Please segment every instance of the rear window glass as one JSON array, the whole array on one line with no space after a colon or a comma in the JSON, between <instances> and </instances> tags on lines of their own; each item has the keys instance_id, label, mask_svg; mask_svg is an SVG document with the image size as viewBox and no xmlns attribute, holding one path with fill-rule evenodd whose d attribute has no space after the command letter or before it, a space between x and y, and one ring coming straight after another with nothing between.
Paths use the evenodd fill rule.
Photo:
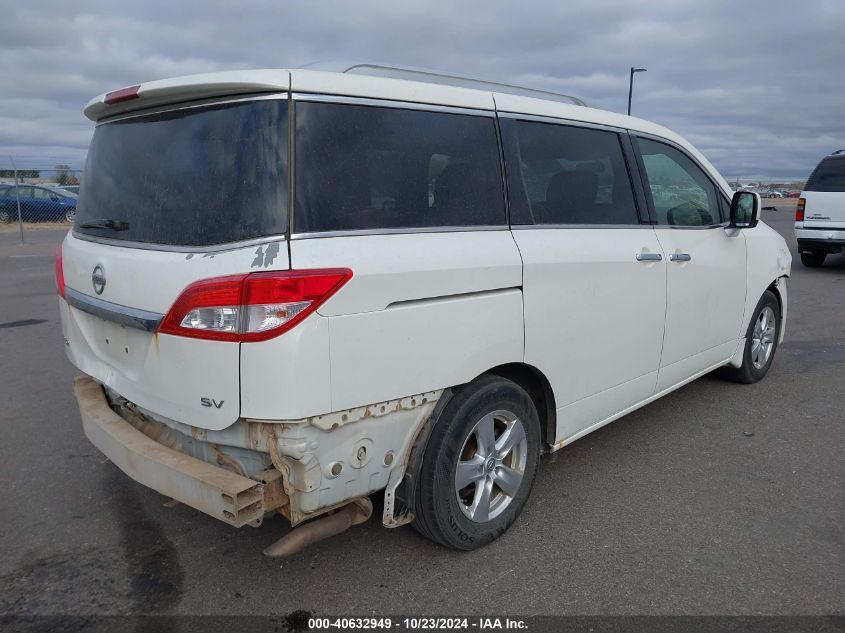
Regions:
<instances>
[{"instance_id":1,"label":"rear window glass","mask_svg":"<svg viewBox=\"0 0 845 633\"><path fill-rule=\"evenodd\" d=\"M805 187L805 191L826 192L845 192L845 157L829 157L822 160L813 172L808 181Z\"/></svg>"},{"instance_id":2,"label":"rear window glass","mask_svg":"<svg viewBox=\"0 0 845 633\"><path fill-rule=\"evenodd\" d=\"M501 171L493 117L441 113L371 106L301 102L296 104L295 179L295 208L294 229L296 233L333 231L493 225L506 224Z\"/></svg>"},{"instance_id":3,"label":"rear window glass","mask_svg":"<svg viewBox=\"0 0 845 633\"><path fill-rule=\"evenodd\" d=\"M88 155L84 180L80 191L74 229L78 233L119 240L177 246L206 246L286 233L287 222L287 100L268 99L249 102L179 110L129 118L99 125L96 129Z\"/></svg>"}]
</instances>

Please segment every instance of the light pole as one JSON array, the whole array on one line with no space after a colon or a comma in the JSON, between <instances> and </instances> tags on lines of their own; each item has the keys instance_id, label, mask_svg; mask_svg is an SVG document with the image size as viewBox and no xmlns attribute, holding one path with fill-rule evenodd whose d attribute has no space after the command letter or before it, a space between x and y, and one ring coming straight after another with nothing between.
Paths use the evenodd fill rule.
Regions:
<instances>
[{"instance_id":1,"label":"light pole","mask_svg":"<svg viewBox=\"0 0 845 633\"><path fill-rule=\"evenodd\" d=\"M635 73L641 72L645 72L648 70L644 68L637 68L631 67L630 70L629 89L627 114L630 115L631 113L631 104L632 96L633 78Z\"/></svg>"}]
</instances>

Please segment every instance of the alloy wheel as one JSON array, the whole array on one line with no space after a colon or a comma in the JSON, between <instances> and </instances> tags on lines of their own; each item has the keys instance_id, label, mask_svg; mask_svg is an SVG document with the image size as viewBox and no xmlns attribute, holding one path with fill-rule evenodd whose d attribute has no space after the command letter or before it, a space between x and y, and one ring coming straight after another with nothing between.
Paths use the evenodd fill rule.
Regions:
<instances>
[{"instance_id":1,"label":"alloy wheel","mask_svg":"<svg viewBox=\"0 0 845 633\"><path fill-rule=\"evenodd\" d=\"M761 312L755 324L752 335L751 350L750 349L752 363L755 368L759 370L767 364L772 354L776 333L776 319L774 311L770 306L766 306Z\"/></svg>"},{"instance_id":2,"label":"alloy wheel","mask_svg":"<svg viewBox=\"0 0 845 633\"><path fill-rule=\"evenodd\" d=\"M455 493L462 512L472 521L482 523L496 518L509 506L518 492L525 474L528 446L523 422L511 412L498 409L482 417L472 429L464 442L455 471Z\"/></svg>"}]
</instances>

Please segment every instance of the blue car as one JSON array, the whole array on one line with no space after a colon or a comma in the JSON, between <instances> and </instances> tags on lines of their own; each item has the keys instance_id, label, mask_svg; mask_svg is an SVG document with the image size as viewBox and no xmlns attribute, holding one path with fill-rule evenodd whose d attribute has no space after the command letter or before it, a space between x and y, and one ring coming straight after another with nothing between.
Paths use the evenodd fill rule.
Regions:
<instances>
[{"instance_id":1,"label":"blue car","mask_svg":"<svg viewBox=\"0 0 845 633\"><path fill-rule=\"evenodd\" d=\"M22 184L18 185L0 185L0 224L14 222L18 217L18 199L20 203L20 213L23 221L62 221L73 222L76 213L77 199L76 194L48 185L33 185Z\"/></svg>"}]
</instances>

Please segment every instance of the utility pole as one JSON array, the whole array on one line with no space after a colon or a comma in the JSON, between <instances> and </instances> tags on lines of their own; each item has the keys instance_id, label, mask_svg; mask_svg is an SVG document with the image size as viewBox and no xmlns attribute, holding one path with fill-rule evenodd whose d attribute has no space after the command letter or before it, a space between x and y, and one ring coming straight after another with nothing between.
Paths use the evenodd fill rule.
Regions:
<instances>
[{"instance_id":1,"label":"utility pole","mask_svg":"<svg viewBox=\"0 0 845 633\"><path fill-rule=\"evenodd\" d=\"M627 114L630 115L631 113L632 91L633 85L633 78L635 73L641 72L645 72L648 70L644 68L638 68L630 67L629 89L628 102Z\"/></svg>"},{"instance_id":2,"label":"utility pole","mask_svg":"<svg viewBox=\"0 0 845 633\"><path fill-rule=\"evenodd\" d=\"M20 193L18 179L18 172L14 160L12 156L9 156L10 160L13 167L14 173L15 187L17 206L18 220L19 226L20 240L22 245L24 242L24 237L22 225L22 218L20 202Z\"/></svg>"}]
</instances>

